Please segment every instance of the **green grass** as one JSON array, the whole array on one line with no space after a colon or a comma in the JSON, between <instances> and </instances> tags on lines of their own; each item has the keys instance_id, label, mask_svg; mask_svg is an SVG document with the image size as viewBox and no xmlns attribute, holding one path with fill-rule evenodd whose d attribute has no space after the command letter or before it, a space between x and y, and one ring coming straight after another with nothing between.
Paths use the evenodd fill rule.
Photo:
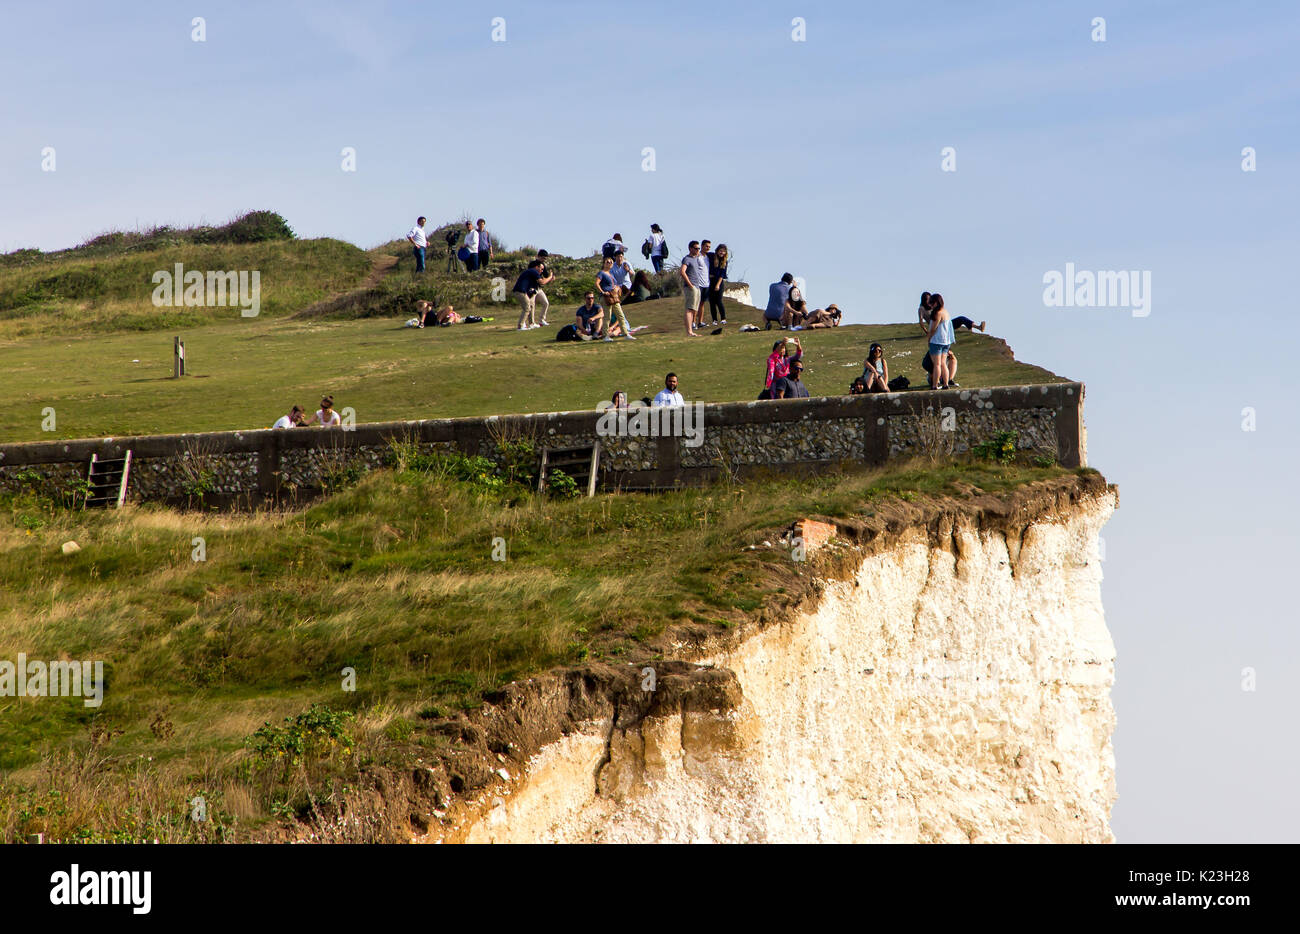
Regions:
<instances>
[{"instance_id":1,"label":"green grass","mask_svg":"<svg viewBox=\"0 0 1300 934\"><path fill-rule=\"evenodd\" d=\"M185 338L191 375L178 382L171 378L171 333L125 333L29 339L1 348L0 394L10 401L0 412L0 442L267 427L294 403L312 409L323 393L333 393L337 407L353 406L358 422L589 409L621 388L633 399L657 393L666 371L676 371L687 400L717 402L754 399L762 388L765 361L777 332L738 333L736 324L760 319L760 312L733 306L724 335L689 338L682 331L679 299L626 306L632 325L650 325L635 342L556 343L553 328L517 333L515 305L477 309L496 322L420 330L403 328L404 318L342 320L235 319L220 325L175 330ZM925 385L919 363L927 345L917 326L901 325L852 326L801 333L806 362L805 381L812 395L843 394L860 371L870 342L884 344L892 375L905 374L916 387ZM962 334L958 340L959 380L966 388L1057 381L1053 373L1010 359L1000 343L986 336ZM56 410L57 432L41 431L42 411L49 406ZM566 307L555 303L551 321L562 320Z\"/></svg>"},{"instance_id":2,"label":"green grass","mask_svg":"<svg viewBox=\"0 0 1300 934\"><path fill-rule=\"evenodd\" d=\"M491 300L494 277L510 287L532 251L498 252L495 264L478 275L447 275L444 244L436 231L431 237L427 273L417 278L406 242L397 240L366 252L338 240L230 242L229 228L201 229L104 235L75 250L50 255L21 251L0 258L0 392L9 402L0 412L0 442L267 427L294 403L312 409L322 394L334 394L337 407L353 406L360 422L593 408L619 388L634 399L656 393L669 369L677 372L687 399L714 402L754 399L762 387L764 363L778 332L738 333L740 324L762 324L761 312L729 301L729 327L719 336L686 337L679 296L625 307L633 325L648 325L636 342L557 344L553 328L517 333L517 304ZM915 324L883 324L801 332L806 352L805 381L813 395L842 394L860 370L870 342L884 343L891 372L923 387L925 342ZM189 269L261 269L263 310L258 318L242 318L235 308L154 308L150 275L177 262ZM964 332L958 339L959 381L968 388L1056 381L1053 373L1015 361L1000 341ZM567 323L598 268L597 258L551 257L558 281L547 287L553 325ZM403 327L419 297L496 318L493 323L418 330ZM172 378L172 335L186 340L189 375L179 382ZM363 285L374 261L396 256L396 266L370 285ZM42 431L43 410L55 408L56 431Z\"/></svg>"},{"instance_id":3,"label":"green grass","mask_svg":"<svg viewBox=\"0 0 1300 934\"><path fill-rule=\"evenodd\" d=\"M668 626L687 623L717 631L733 628L745 615L786 606L810 571L776 552L743 550L801 515L867 516L884 497L1002 492L1034 479L1066 475L1060 468L974 463L837 472L799 481L771 479L658 495L612 495L572 501L547 500L517 485L499 491L454 481L438 470L377 471L346 492L298 513L211 517L142 506L110 512L68 512L27 496L0 502L0 657L102 659L109 675L104 704L94 711L76 699L4 698L0 729L0 767L28 781L41 757L84 744L92 731L108 735L119 764L149 757L160 767L230 766L252 731L319 703L364 714L384 711L375 728L479 704L484 692L559 664L653 656L665 649ZM356 670L356 692L340 690L345 666ZM191 560L195 536L206 539L206 561ZM507 543L507 561L492 561L493 538ZM60 555L60 543L72 539L83 546L74 555Z\"/></svg>"},{"instance_id":4,"label":"green grass","mask_svg":"<svg viewBox=\"0 0 1300 934\"><path fill-rule=\"evenodd\" d=\"M21 249L0 257L0 341L39 337L91 336L120 331L152 332L239 320L240 310L232 307L185 307L181 304L154 307L155 271L173 272L178 262L188 271L243 270L260 272L262 299L259 314L270 319L297 310L334 293L357 286L371 268L371 257L355 246L336 239L296 240L286 221L271 212L253 212L220 227L160 228L134 232L108 231L75 248L52 253Z\"/></svg>"}]
</instances>

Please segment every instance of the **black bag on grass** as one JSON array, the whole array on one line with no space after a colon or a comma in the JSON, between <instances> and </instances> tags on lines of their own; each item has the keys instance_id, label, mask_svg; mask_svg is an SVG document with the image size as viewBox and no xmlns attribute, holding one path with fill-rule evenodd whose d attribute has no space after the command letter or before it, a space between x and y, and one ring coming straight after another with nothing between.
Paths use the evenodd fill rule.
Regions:
<instances>
[{"instance_id":1,"label":"black bag on grass","mask_svg":"<svg viewBox=\"0 0 1300 934\"><path fill-rule=\"evenodd\" d=\"M555 339L557 341L581 341L575 324L568 324L558 330Z\"/></svg>"}]
</instances>

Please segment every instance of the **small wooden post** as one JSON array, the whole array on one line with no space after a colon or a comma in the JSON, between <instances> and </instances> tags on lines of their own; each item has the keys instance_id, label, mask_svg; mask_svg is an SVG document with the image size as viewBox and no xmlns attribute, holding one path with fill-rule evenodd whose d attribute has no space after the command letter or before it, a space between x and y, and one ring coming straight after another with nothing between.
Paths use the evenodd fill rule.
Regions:
<instances>
[{"instance_id":1,"label":"small wooden post","mask_svg":"<svg viewBox=\"0 0 1300 934\"><path fill-rule=\"evenodd\" d=\"M178 335L174 339L174 378L179 378L185 375L185 348L184 343Z\"/></svg>"}]
</instances>

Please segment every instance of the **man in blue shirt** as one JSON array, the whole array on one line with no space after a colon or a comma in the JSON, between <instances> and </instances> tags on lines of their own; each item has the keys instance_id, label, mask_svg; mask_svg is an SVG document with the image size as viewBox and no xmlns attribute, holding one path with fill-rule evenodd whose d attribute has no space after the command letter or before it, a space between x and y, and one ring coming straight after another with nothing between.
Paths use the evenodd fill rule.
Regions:
<instances>
[{"instance_id":1,"label":"man in blue shirt","mask_svg":"<svg viewBox=\"0 0 1300 934\"><path fill-rule=\"evenodd\" d=\"M604 318L604 313L601 305L595 302L594 293L589 291L584 295L584 304L575 311L575 325L581 338L585 340L600 334Z\"/></svg>"},{"instance_id":2,"label":"man in blue shirt","mask_svg":"<svg viewBox=\"0 0 1300 934\"><path fill-rule=\"evenodd\" d=\"M789 371L787 376L773 382L771 389L772 399L810 398L809 393L801 380L803 365L799 358L791 362Z\"/></svg>"},{"instance_id":3,"label":"man in blue shirt","mask_svg":"<svg viewBox=\"0 0 1300 934\"><path fill-rule=\"evenodd\" d=\"M782 276L781 280L769 286L769 300L764 315L766 322L765 330L770 330L774 323L779 323L784 313L785 306L794 280L792 274L787 272Z\"/></svg>"}]
</instances>

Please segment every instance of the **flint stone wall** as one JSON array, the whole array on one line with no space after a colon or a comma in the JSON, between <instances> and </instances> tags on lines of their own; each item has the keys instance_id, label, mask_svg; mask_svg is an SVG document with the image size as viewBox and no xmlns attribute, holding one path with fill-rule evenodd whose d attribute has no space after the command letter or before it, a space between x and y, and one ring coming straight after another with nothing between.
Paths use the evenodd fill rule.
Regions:
<instances>
[{"instance_id":1,"label":"flint stone wall","mask_svg":"<svg viewBox=\"0 0 1300 934\"><path fill-rule=\"evenodd\" d=\"M54 495L66 494L86 473L91 455L112 459L133 452L128 497L136 501L190 502L196 477L206 474L215 488L208 496L209 501L254 504L312 494L330 487L332 478L349 471L374 469L387 461L391 440L412 442L423 452L454 450L496 458L500 439L532 439L538 447L580 447L601 440L603 488L662 489L707 482L729 473L738 476L760 470L809 470L840 462L880 464L892 457L931 451L959 453L1005 429L1017 431L1019 447L1051 453L1064 467L1086 466L1082 410L1084 387L1079 383L1062 383L977 390L928 391L776 401L691 405L691 417L702 417L702 426L683 420L686 432L637 435L634 419L612 435L601 433L601 412L587 411L363 424L349 430L323 429L259 430L0 444L0 492L34 489Z\"/></svg>"}]
</instances>

